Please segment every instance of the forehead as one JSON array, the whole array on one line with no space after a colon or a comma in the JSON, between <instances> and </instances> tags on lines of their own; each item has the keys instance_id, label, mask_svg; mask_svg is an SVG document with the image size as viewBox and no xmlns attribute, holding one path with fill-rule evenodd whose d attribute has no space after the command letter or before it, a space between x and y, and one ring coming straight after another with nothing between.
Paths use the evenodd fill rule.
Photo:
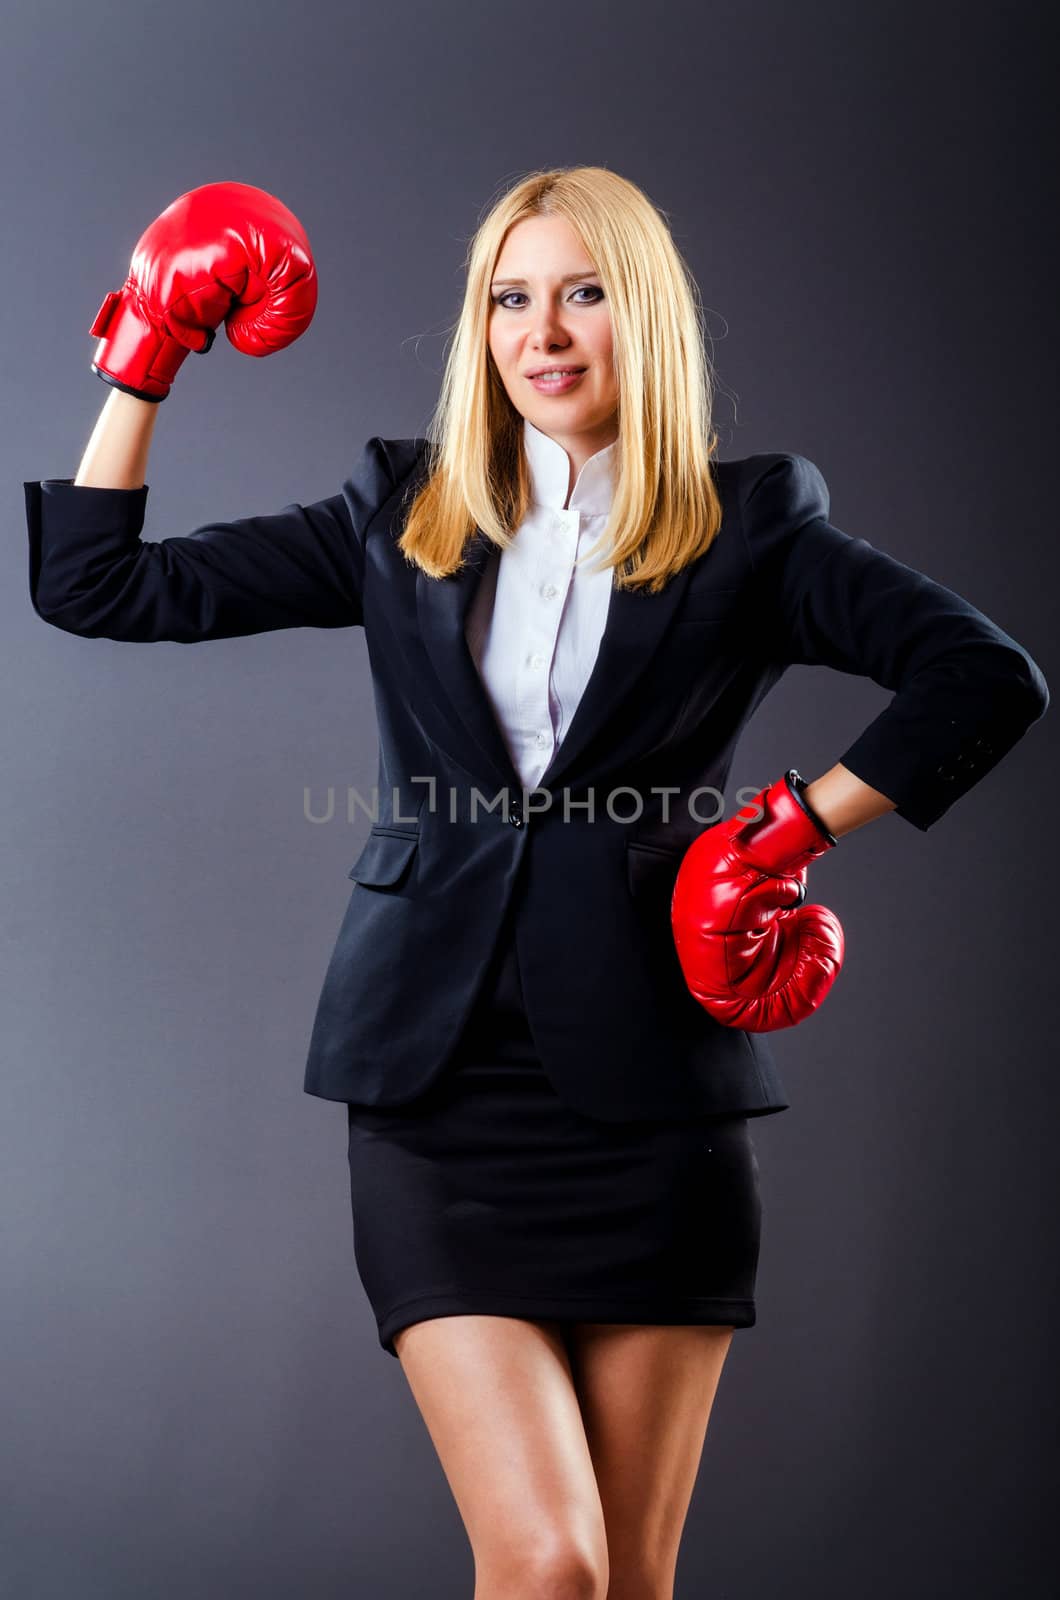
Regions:
<instances>
[{"instance_id":1,"label":"forehead","mask_svg":"<svg viewBox=\"0 0 1060 1600\"><path fill-rule=\"evenodd\" d=\"M578 235L565 217L539 217L523 218L508 231L495 261L494 276L517 277L523 280L536 277L561 281L594 272L592 259Z\"/></svg>"}]
</instances>

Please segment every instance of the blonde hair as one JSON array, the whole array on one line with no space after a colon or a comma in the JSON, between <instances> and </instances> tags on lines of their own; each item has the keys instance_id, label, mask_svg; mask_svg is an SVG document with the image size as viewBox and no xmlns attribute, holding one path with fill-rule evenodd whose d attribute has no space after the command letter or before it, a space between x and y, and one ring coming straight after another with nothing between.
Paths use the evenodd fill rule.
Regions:
<instances>
[{"instance_id":1,"label":"blonde hair","mask_svg":"<svg viewBox=\"0 0 1060 1600\"><path fill-rule=\"evenodd\" d=\"M398 548L430 577L446 577L462 565L465 545L478 526L498 547L507 548L530 507L530 479L523 446L523 419L506 394L488 346L490 287L498 256L511 226L527 217L563 215L577 232L595 267L609 306L619 401L619 447L611 514L593 553L610 546L599 566L615 567L615 586L659 591L672 575L710 548L721 524L721 508L709 464L718 439L711 426L713 384L703 341L701 309L696 285L660 212L636 185L601 166L577 166L532 172L495 201L468 246L464 300L427 437L427 477L411 504Z\"/></svg>"}]
</instances>

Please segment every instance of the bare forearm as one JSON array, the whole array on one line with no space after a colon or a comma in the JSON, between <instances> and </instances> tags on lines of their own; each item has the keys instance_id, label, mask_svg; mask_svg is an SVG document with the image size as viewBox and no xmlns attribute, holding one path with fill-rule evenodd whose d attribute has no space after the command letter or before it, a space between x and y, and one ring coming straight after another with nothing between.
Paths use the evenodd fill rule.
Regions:
<instances>
[{"instance_id":1,"label":"bare forearm","mask_svg":"<svg viewBox=\"0 0 1060 1600\"><path fill-rule=\"evenodd\" d=\"M839 762L831 769L806 787L803 798L824 824L837 838L895 808L895 802L862 781Z\"/></svg>"},{"instance_id":2,"label":"bare forearm","mask_svg":"<svg viewBox=\"0 0 1060 1600\"><path fill-rule=\"evenodd\" d=\"M104 404L84 454L74 484L78 486L130 489L142 487L145 481L147 460L159 406L112 387Z\"/></svg>"}]
</instances>

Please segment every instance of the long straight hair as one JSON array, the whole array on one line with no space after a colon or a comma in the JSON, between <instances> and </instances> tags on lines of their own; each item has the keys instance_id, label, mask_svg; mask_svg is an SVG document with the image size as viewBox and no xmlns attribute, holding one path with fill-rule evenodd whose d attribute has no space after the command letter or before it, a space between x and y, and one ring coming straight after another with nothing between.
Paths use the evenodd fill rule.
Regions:
<instances>
[{"instance_id":1,"label":"long straight hair","mask_svg":"<svg viewBox=\"0 0 1060 1600\"><path fill-rule=\"evenodd\" d=\"M531 172L495 202L474 234L467 251L465 293L437 403L427 431L426 478L412 500L398 548L432 578L450 575L462 565L466 543L478 527L494 544L506 549L530 509L531 482L523 445L523 419L507 396L488 346L491 280L508 231L525 217L562 215L578 234L601 281L610 311L618 393L619 447L610 517L593 552L607 549L595 570L613 566L615 586L659 591L673 574L710 549L723 517L709 462L718 439L711 426L713 384L703 339L702 314L696 285L660 212L636 185L602 166L579 166Z\"/></svg>"}]
</instances>

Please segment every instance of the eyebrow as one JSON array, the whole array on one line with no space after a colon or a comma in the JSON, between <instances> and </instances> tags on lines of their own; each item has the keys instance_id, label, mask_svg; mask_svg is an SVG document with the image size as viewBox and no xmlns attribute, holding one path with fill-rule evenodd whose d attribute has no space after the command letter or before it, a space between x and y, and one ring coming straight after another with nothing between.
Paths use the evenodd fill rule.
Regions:
<instances>
[{"instance_id":1,"label":"eyebrow","mask_svg":"<svg viewBox=\"0 0 1060 1600\"><path fill-rule=\"evenodd\" d=\"M563 285L583 278L600 276L594 269L590 268L575 273L569 274L559 280ZM498 278L493 280L493 287L504 285L517 285L526 286L527 280L523 278Z\"/></svg>"}]
</instances>

